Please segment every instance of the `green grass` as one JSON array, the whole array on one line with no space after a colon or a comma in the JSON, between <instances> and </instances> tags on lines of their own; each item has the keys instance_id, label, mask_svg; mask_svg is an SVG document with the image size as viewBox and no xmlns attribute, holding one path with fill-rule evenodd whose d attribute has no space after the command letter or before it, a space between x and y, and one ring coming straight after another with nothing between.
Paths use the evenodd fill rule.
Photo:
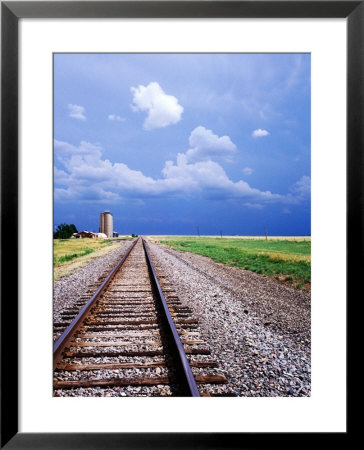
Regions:
<instances>
[{"instance_id":1,"label":"green grass","mask_svg":"<svg viewBox=\"0 0 364 450\"><path fill-rule=\"evenodd\" d=\"M172 236L170 237L161 237L159 241L179 251L195 253L209 257L215 261L228 265L238 267L258 273L267 275L292 284L299 288L311 282L311 244L310 240L272 240L231 238L201 237L180 237Z\"/></svg>"},{"instance_id":2,"label":"green grass","mask_svg":"<svg viewBox=\"0 0 364 450\"><path fill-rule=\"evenodd\" d=\"M58 266L66 262L68 262L76 258L84 256L94 252L96 250L91 248L87 248L77 253L74 253L61 256L58 257L54 256L54 266Z\"/></svg>"},{"instance_id":3,"label":"green grass","mask_svg":"<svg viewBox=\"0 0 364 450\"><path fill-rule=\"evenodd\" d=\"M61 278L69 275L79 268L84 267L93 259L103 256L119 247L123 241L133 239L129 236L121 236L117 238L101 239L92 239L88 238L78 239L54 239L53 242L54 251L53 255L54 265L54 282L58 281Z\"/></svg>"},{"instance_id":4,"label":"green grass","mask_svg":"<svg viewBox=\"0 0 364 450\"><path fill-rule=\"evenodd\" d=\"M106 239L90 239L87 238L83 239L66 239L54 240L54 252L53 256L54 266L55 267L61 266L63 264L73 260L92 253L102 248L112 245L112 240Z\"/></svg>"},{"instance_id":5,"label":"green grass","mask_svg":"<svg viewBox=\"0 0 364 450\"><path fill-rule=\"evenodd\" d=\"M113 239L92 239L88 238L78 239L54 239L54 250L53 255L54 267L58 267L73 260L90 254L111 246L116 245L117 242L121 240L130 240L132 237L120 237Z\"/></svg>"}]
</instances>

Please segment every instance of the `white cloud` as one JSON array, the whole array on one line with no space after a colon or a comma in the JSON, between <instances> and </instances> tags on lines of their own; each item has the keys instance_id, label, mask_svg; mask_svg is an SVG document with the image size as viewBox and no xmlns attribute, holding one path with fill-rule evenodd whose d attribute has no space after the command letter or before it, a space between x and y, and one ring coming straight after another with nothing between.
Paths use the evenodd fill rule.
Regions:
<instances>
[{"instance_id":1,"label":"white cloud","mask_svg":"<svg viewBox=\"0 0 364 450\"><path fill-rule=\"evenodd\" d=\"M95 156L100 157L102 153L102 147L98 144L93 144L86 141L81 141L80 145L77 147L73 145L63 141L59 141L55 139L54 142L55 157L63 157L68 156L70 157L78 155L83 155L87 156L91 155Z\"/></svg>"},{"instance_id":2,"label":"white cloud","mask_svg":"<svg viewBox=\"0 0 364 450\"><path fill-rule=\"evenodd\" d=\"M76 200L80 201L101 202L106 199L110 202L120 202L124 198L139 200L155 197L196 197L218 200L233 200L241 202L242 206L261 209L267 204L274 202L280 202L284 204L298 204L306 199L310 184L310 177L303 176L291 189L287 195L276 194L269 191L262 191L252 187L244 179L235 182L230 179L221 165L210 159L191 162L188 156L188 151L177 155L176 161L166 161L160 178L154 178L146 176L140 171L130 169L125 163L114 163L102 158L102 149L99 144L91 144L83 140L78 147L68 143L54 140L55 160L64 167L54 169L55 192L55 200L60 201L69 201ZM214 136L211 131L207 136Z\"/></svg>"},{"instance_id":3,"label":"white cloud","mask_svg":"<svg viewBox=\"0 0 364 450\"><path fill-rule=\"evenodd\" d=\"M108 115L108 119L112 121L117 121L124 122L126 119L118 115L113 114L109 114L111 115Z\"/></svg>"},{"instance_id":4,"label":"white cloud","mask_svg":"<svg viewBox=\"0 0 364 450\"><path fill-rule=\"evenodd\" d=\"M251 168L247 167L246 166L243 170L244 175L249 176L255 171Z\"/></svg>"},{"instance_id":5,"label":"white cloud","mask_svg":"<svg viewBox=\"0 0 364 450\"><path fill-rule=\"evenodd\" d=\"M83 106L72 104L68 104L69 116L76 119L81 120L86 120L86 116L84 115L85 111L85 109Z\"/></svg>"},{"instance_id":6,"label":"white cloud","mask_svg":"<svg viewBox=\"0 0 364 450\"><path fill-rule=\"evenodd\" d=\"M297 205L302 203L310 199L311 189L311 178L308 176L302 176L294 185L290 187L289 192L285 197L284 203L289 204Z\"/></svg>"},{"instance_id":7,"label":"white cloud","mask_svg":"<svg viewBox=\"0 0 364 450\"><path fill-rule=\"evenodd\" d=\"M221 157L228 160L236 151L236 145L231 140L229 136L225 136L219 137L210 130L207 129L202 126L199 126L192 131L189 139L189 143L192 148L187 151L186 155L189 161L195 161L208 160L214 157Z\"/></svg>"},{"instance_id":8,"label":"white cloud","mask_svg":"<svg viewBox=\"0 0 364 450\"><path fill-rule=\"evenodd\" d=\"M171 95L166 94L157 82L152 82L147 86L140 85L136 88L131 86L131 91L133 94L133 100L132 109L135 111L147 111L148 115L144 123L144 129L149 130L156 128L166 127L171 124L175 124L181 120L181 116L184 108L178 103L178 99Z\"/></svg>"},{"instance_id":9,"label":"white cloud","mask_svg":"<svg viewBox=\"0 0 364 450\"><path fill-rule=\"evenodd\" d=\"M267 130L261 129L257 129L252 132L252 137L261 137L268 136L270 134Z\"/></svg>"},{"instance_id":10,"label":"white cloud","mask_svg":"<svg viewBox=\"0 0 364 450\"><path fill-rule=\"evenodd\" d=\"M56 167L54 167L54 183L58 185L61 185L66 186L70 184L71 180L71 176L64 171L65 170L60 170Z\"/></svg>"},{"instance_id":11,"label":"white cloud","mask_svg":"<svg viewBox=\"0 0 364 450\"><path fill-rule=\"evenodd\" d=\"M156 179L145 176L142 172L131 169L123 163L112 163L108 160L102 159L102 150L100 146L83 141L78 147L61 141L54 141L55 159L64 166L64 170L55 168L55 199L60 200L82 199L98 201L106 198L110 201L118 201L126 196L141 199L156 196L172 197L181 196L200 196L204 198L223 199L242 199L246 201L261 202L282 201L283 196L266 191L264 192L249 186L249 184L242 180L235 182L230 180L223 168L216 162L208 160L191 163L183 152L178 154L176 162L167 161L162 171L163 177Z\"/></svg>"},{"instance_id":12,"label":"white cloud","mask_svg":"<svg viewBox=\"0 0 364 450\"><path fill-rule=\"evenodd\" d=\"M291 189L291 191L296 197L301 198L306 198L310 195L311 191L311 178L308 176L302 176L295 184Z\"/></svg>"},{"instance_id":13,"label":"white cloud","mask_svg":"<svg viewBox=\"0 0 364 450\"><path fill-rule=\"evenodd\" d=\"M73 172L75 168L77 169L78 165L82 166L83 164L87 164L91 167L95 166L101 158L102 152L102 148L98 145L89 143L85 141L81 141L80 145L77 147L70 144L62 141L54 140L54 153L55 157L69 172Z\"/></svg>"},{"instance_id":14,"label":"white cloud","mask_svg":"<svg viewBox=\"0 0 364 450\"><path fill-rule=\"evenodd\" d=\"M206 198L223 199L237 199L241 198L258 200L263 202L281 199L282 196L267 191L263 192L250 187L249 184L242 180L235 182L231 181L222 167L217 163L210 160L193 163L189 163L185 154L178 154L176 165L171 161L166 162L165 166L162 172L165 178L164 181L169 188L180 191L188 192L199 193Z\"/></svg>"}]
</instances>

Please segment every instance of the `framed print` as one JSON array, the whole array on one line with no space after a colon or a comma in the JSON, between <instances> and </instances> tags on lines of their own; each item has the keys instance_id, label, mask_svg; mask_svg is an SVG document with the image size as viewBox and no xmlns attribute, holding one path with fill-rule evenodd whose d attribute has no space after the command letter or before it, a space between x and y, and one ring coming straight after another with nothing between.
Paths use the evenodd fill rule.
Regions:
<instances>
[{"instance_id":1,"label":"framed print","mask_svg":"<svg viewBox=\"0 0 364 450\"><path fill-rule=\"evenodd\" d=\"M351 255L362 247L363 169L363 41L364 7L362 2L189 1L39 2L8 1L1 4L2 67L1 162L2 219L1 262L1 445L7 448L239 448L267 446L271 440L280 440L280 445L292 445L294 439L327 439L328 433L347 440L347 304L357 287L363 267ZM110 348L107 321L114 305L100 312L103 321L82 329L84 341L72 330L73 350L57 361L58 372L52 385L50 346L53 326L55 343L72 325L75 304L52 319L51 295L53 287L53 232L62 233L63 218L83 217L81 228L72 227L72 236L94 238L100 247L105 236L121 242L123 235L194 234L199 238L215 234L215 240L242 235L273 234L312 235L312 300L308 318L302 316L291 334L297 345L296 356L286 357L285 339L275 331L279 371L258 359L272 351L272 309L266 313L260 353L249 349L251 357L234 367L235 373L258 379L256 392L251 386L220 386L226 373L217 369L201 376L218 387L200 387L206 399L163 398L177 387L155 387L152 361L144 381L148 388L124 387L119 378L111 378L117 389L105 390L100 377L75 373L89 370L87 356L97 371L98 355L107 356L106 378L127 360L113 358L113 346L130 345L131 325L117 322L119 334L125 325L128 331ZM304 293L311 279L300 273L297 279L285 267L273 283L285 283L298 309L311 295ZM232 341L221 348L255 348L248 331L236 321L237 333L229 329ZM192 323L188 307L179 305L174 291L170 296L174 314ZM302 349L311 345L301 329L307 319L312 340L312 387L310 364ZM140 303L139 292L127 312L133 320ZM249 308L241 309L253 327L254 317ZM126 313L119 293L113 304ZM136 374L145 370L137 359L132 368ZM294 261L311 258L304 248ZM147 317L139 334L154 326ZM214 309L215 293L208 314L216 321ZM207 357L199 355L194 362L210 364ZM268 228L264 206L271 205ZM259 218L260 231L254 228L252 217ZM157 370L158 381L163 378L165 368ZM133 398L136 392L147 393L146 398ZM289 314L287 308L280 317L283 324ZM77 369L79 350L84 367ZM211 285L201 286L207 297ZM187 338L194 345L192 327ZM106 347L98 354L91 347ZM185 238L181 247L191 245ZM261 376L256 368L265 366ZM235 323L232 316L225 323Z\"/></svg>"}]
</instances>

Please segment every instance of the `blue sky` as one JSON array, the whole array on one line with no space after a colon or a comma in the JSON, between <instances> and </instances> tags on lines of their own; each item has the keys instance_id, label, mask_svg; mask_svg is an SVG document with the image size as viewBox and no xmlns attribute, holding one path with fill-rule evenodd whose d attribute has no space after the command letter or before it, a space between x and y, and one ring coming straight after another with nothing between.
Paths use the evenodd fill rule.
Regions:
<instances>
[{"instance_id":1,"label":"blue sky","mask_svg":"<svg viewBox=\"0 0 364 450\"><path fill-rule=\"evenodd\" d=\"M309 235L311 218L310 208L311 110L310 54L54 54L54 224L74 223L78 229L98 231L99 213L109 209L114 217L114 230L122 234L197 234L222 234L263 235L265 227L269 235Z\"/></svg>"}]
</instances>

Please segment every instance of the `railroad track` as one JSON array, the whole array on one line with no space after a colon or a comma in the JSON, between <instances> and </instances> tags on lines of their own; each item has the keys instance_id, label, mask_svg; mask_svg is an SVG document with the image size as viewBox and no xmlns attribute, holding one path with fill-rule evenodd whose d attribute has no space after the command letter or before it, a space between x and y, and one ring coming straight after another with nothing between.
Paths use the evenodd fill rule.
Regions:
<instances>
[{"instance_id":1,"label":"railroad track","mask_svg":"<svg viewBox=\"0 0 364 450\"><path fill-rule=\"evenodd\" d=\"M204 396L209 386L227 382L226 378L218 372L216 362L211 359L210 350L198 331L198 322L190 309L182 304L167 279L158 271L158 276L150 257L147 244L142 237L134 240L127 252L86 303L82 299L78 305L63 312L64 321L55 324L55 332L62 333L54 343L54 396L171 396L200 396L198 385L204 384Z\"/></svg>"}]
</instances>

